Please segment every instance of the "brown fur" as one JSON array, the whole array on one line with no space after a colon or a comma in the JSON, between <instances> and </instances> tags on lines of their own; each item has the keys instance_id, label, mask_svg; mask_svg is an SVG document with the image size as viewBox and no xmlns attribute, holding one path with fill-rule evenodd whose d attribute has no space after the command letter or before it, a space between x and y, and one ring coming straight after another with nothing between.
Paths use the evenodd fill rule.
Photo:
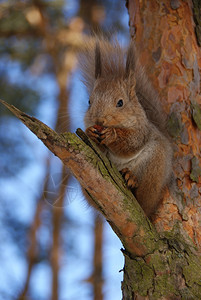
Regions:
<instances>
[{"instance_id":1,"label":"brown fur","mask_svg":"<svg viewBox=\"0 0 201 300\"><path fill-rule=\"evenodd\" d=\"M88 45L85 52L82 56L81 61L83 75L86 86L90 95L90 106L85 116L86 132L101 148L107 155L117 166L122 173L127 183L131 188L135 188L135 195L147 215L153 213L160 200L163 187L168 184L170 179L172 163L172 151L170 143L166 136L164 120L158 97L149 83L145 74L137 59L136 50L132 41L126 53L117 42L111 43L104 39L100 39L94 43ZM97 126L93 127L95 124L104 128L99 131ZM120 99L123 105L118 105Z\"/></svg>"}]
</instances>

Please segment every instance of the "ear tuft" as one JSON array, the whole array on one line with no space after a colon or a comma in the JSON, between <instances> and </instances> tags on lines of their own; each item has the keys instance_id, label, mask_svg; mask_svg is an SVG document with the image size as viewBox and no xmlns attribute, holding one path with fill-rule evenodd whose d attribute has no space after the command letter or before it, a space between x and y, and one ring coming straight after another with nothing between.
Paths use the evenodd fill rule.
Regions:
<instances>
[{"instance_id":1,"label":"ear tuft","mask_svg":"<svg viewBox=\"0 0 201 300\"><path fill-rule=\"evenodd\" d=\"M96 79L101 76L101 55L99 42L97 40L95 50L95 79Z\"/></svg>"},{"instance_id":2,"label":"ear tuft","mask_svg":"<svg viewBox=\"0 0 201 300\"><path fill-rule=\"evenodd\" d=\"M130 75L130 73L135 71L136 64L135 49L134 43L135 42L131 41L127 51L126 66L125 72L125 76L127 79Z\"/></svg>"}]
</instances>

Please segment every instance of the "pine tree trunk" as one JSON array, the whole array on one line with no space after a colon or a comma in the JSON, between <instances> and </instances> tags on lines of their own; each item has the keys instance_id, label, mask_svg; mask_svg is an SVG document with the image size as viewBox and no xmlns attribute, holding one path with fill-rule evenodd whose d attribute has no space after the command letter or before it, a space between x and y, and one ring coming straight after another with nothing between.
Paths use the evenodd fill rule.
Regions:
<instances>
[{"instance_id":1,"label":"pine tree trunk","mask_svg":"<svg viewBox=\"0 0 201 300\"><path fill-rule=\"evenodd\" d=\"M191 1L181 1L177 0L167 1L150 1L128 0L127 5L130 17L130 30L132 38L136 41L136 45L141 61L147 70L150 79L160 95L162 104L168 117L167 127L174 143L174 170L176 185L173 192L167 192L163 202L154 216L153 221L157 230L166 242L166 247L158 249L146 256L139 256L131 257L125 254L124 280L122 286L124 300L139 299L201 299L201 269L196 267L195 256L200 257L201 247L201 171L200 164L201 134L200 83L201 51L198 45L193 17L200 4L194 0L194 8ZM188 253L186 246L189 242L196 247Z\"/></svg>"}]
</instances>

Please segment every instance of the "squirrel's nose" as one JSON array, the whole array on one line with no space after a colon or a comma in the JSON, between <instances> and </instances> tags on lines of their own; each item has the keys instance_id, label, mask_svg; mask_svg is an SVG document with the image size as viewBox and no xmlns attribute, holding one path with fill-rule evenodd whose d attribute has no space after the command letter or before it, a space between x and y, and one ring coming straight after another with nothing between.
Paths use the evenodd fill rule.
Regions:
<instances>
[{"instance_id":1,"label":"squirrel's nose","mask_svg":"<svg viewBox=\"0 0 201 300\"><path fill-rule=\"evenodd\" d=\"M97 118L96 123L97 125L104 126L106 124L106 120L103 118Z\"/></svg>"}]
</instances>

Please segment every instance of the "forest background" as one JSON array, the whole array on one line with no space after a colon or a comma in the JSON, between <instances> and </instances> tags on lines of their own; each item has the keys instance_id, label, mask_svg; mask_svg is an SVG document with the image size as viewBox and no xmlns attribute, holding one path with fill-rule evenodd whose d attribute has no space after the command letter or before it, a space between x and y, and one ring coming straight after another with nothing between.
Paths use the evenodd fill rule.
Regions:
<instances>
[{"instance_id":1,"label":"forest background","mask_svg":"<svg viewBox=\"0 0 201 300\"><path fill-rule=\"evenodd\" d=\"M120 250L121 244L106 222L87 205L82 195L79 184L61 164L42 144L39 140L1 105L0 112L0 218L0 300L27 299L39 300L54 299L72 300L77 299L87 300L98 299L121 299L121 287L123 260ZM77 68L77 56L89 34L98 28L115 34L124 46L128 43L129 37L128 16L124 1L104 0L77 1L63 0L9 0L0 2L0 97L9 103L13 104L27 113L35 116L59 132L72 131L79 127L83 128L83 116L89 102Z\"/></svg>"}]
</instances>

